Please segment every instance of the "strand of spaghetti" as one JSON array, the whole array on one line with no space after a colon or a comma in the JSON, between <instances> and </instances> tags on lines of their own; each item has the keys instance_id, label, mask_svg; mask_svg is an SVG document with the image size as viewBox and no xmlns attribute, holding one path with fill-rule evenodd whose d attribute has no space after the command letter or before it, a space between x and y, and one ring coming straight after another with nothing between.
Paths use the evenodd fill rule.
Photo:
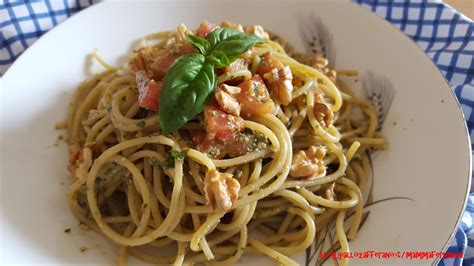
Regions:
<instances>
[{"instance_id":1,"label":"strand of spaghetti","mask_svg":"<svg viewBox=\"0 0 474 266\"><path fill-rule=\"evenodd\" d=\"M351 198L347 200L341 201L329 200L315 194L309 191L305 188L302 188L297 190L302 196L312 204L315 205L319 205L330 208L335 209L345 209L353 207L357 205L359 201L359 199L356 193L348 193Z\"/></svg>"},{"instance_id":2,"label":"strand of spaghetti","mask_svg":"<svg viewBox=\"0 0 474 266\"><path fill-rule=\"evenodd\" d=\"M360 142L355 141L355 142L352 143L350 147L347 151L346 154L346 158L347 162L350 162L353 157L357 151L357 150L360 146Z\"/></svg>"},{"instance_id":3,"label":"strand of spaghetti","mask_svg":"<svg viewBox=\"0 0 474 266\"><path fill-rule=\"evenodd\" d=\"M341 248L341 252L346 253L344 254L349 254L349 248L348 243L344 229L344 221L346 210L344 209L340 210L337 216L336 221L336 234L339 240ZM348 258L344 257L339 261L340 265L344 266L348 265Z\"/></svg>"},{"instance_id":4,"label":"strand of spaghetti","mask_svg":"<svg viewBox=\"0 0 474 266\"><path fill-rule=\"evenodd\" d=\"M98 97L102 92L105 86L103 84L99 83L99 85L98 85L91 90L87 95L83 102L81 102L77 109L77 110L74 115L74 120L73 120L71 136L72 140L74 140L78 138L77 133L80 132L79 129L82 118L83 117L85 116L87 111L93 107L97 102Z\"/></svg>"},{"instance_id":5,"label":"strand of spaghetti","mask_svg":"<svg viewBox=\"0 0 474 266\"><path fill-rule=\"evenodd\" d=\"M116 68L107 63L98 55L96 51L95 51L91 53L92 60L93 59L94 59L107 70L115 70Z\"/></svg>"},{"instance_id":6,"label":"strand of spaghetti","mask_svg":"<svg viewBox=\"0 0 474 266\"><path fill-rule=\"evenodd\" d=\"M312 243L315 237L316 230L314 222L314 215L301 209L294 207L290 207L288 212L292 213L302 218L306 224L305 230L306 232L305 237L299 244L295 245L291 245L288 247L275 247L275 251L276 250L287 255L292 255L302 251L309 247Z\"/></svg>"},{"instance_id":7,"label":"strand of spaghetti","mask_svg":"<svg viewBox=\"0 0 474 266\"><path fill-rule=\"evenodd\" d=\"M277 232L277 235L281 235L288 230L288 228L295 215L292 213L287 213L284 219L280 224L280 226Z\"/></svg>"},{"instance_id":8,"label":"strand of spaghetti","mask_svg":"<svg viewBox=\"0 0 474 266\"><path fill-rule=\"evenodd\" d=\"M220 259L225 255L230 255L234 254L236 250L236 246L228 246L224 247L217 247L213 249L213 251L217 256L218 259ZM195 255L185 260L184 265L194 265L200 263L208 262L203 253L198 255ZM248 245L245 249L245 251L250 251ZM236 241L232 241L236 243L238 242Z\"/></svg>"},{"instance_id":9,"label":"strand of spaghetti","mask_svg":"<svg viewBox=\"0 0 474 266\"><path fill-rule=\"evenodd\" d=\"M119 248L118 253L118 257L119 265L126 265L127 263L126 264L127 247L125 246L120 245ZM129 223L126 228L123 234L128 237L129 236L131 235L135 226L131 223Z\"/></svg>"},{"instance_id":10,"label":"strand of spaghetti","mask_svg":"<svg viewBox=\"0 0 474 266\"><path fill-rule=\"evenodd\" d=\"M175 213L175 218L171 217L170 220L171 221L170 224L163 234L165 235L169 235L178 225L181 221L182 217L184 216L185 200L185 195L182 191L179 196L178 205L177 209Z\"/></svg>"},{"instance_id":11,"label":"strand of spaghetti","mask_svg":"<svg viewBox=\"0 0 474 266\"><path fill-rule=\"evenodd\" d=\"M313 79L309 79L304 85L297 89L293 90L292 94L292 98L295 99L300 96L307 93L308 90L312 87L315 82Z\"/></svg>"},{"instance_id":12,"label":"strand of spaghetti","mask_svg":"<svg viewBox=\"0 0 474 266\"><path fill-rule=\"evenodd\" d=\"M204 194L204 190L202 180L205 178L201 177L201 176L199 172L199 165L192 160L188 160L188 165L190 169L190 173L192 178L193 178L194 183L197 187L199 191L202 195Z\"/></svg>"},{"instance_id":13,"label":"strand of spaghetti","mask_svg":"<svg viewBox=\"0 0 474 266\"><path fill-rule=\"evenodd\" d=\"M374 136L378 122L377 124L377 112L373 109L375 108L363 108L362 111L369 119L369 126L366 133L367 137L367 138L371 138Z\"/></svg>"},{"instance_id":14,"label":"strand of spaghetti","mask_svg":"<svg viewBox=\"0 0 474 266\"><path fill-rule=\"evenodd\" d=\"M216 167L216 166L212 160L207 156L201 152L197 150L193 149L188 149L187 153L187 157L188 157L195 160L194 161L206 166L208 170L215 169Z\"/></svg>"},{"instance_id":15,"label":"strand of spaghetti","mask_svg":"<svg viewBox=\"0 0 474 266\"><path fill-rule=\"evenodd\" d=\"M134 189L134 185L130 184L128 184L127 187L127 200L128 206L130 213L130 217L132 218L132 222L138 227L140 223L139 212L137 207L136 209L136 204L137 198L136 194L137 194Z\"/></svg>"},{"instance_id":16,"label":"strand of spaghetti","mask_svg":"<svg viewBox=\"0 0 474 266\"><path fill-rule=\"evenodd\" d=\"M153 172L153 191L158 200L160 204L164 206L165 208L170 209L171 203L170 199L167 198L163 191L162 178L162 171L156 167L154 167Z\"/></svg>"},{"instance_id":17,"label":"strand of spaghetti","mask_svg":"<svg viewBox=\"0 0 474 266\"><path fill-rule=\"evenodd\" d=\"M234 213L234 217L230 223L224 224L222 223L218 224L217 229L224 231L232 231L236 229L236 228L240 228L244 225L244 221L245 221L250 210L250 204L245 206L241 208L235 209Z\"/></svg>"},{"instance_id":18,"label":"strand of spaghetti","mask_svg":"<svg viewBox=\"0 0 474 266\"><path fill-rule=\"evenodd\" d=\"M244 254L245 248L247 245L248 234L247 227L243 226L240 231L240 239L235 252L232 256L227 258L227 259L213 263L215 265L220 266L231 265L237 262L242 256Z\"/></svg>"},{"instance_id":19,"label":"strand of spaghetti","mask_svg":"<svg viewBox=\"0 0 474 266\"><path fill-rule=\"evenodd\" d=\"M337 182L343 184L353 191L355 191L356 192L359 199L359 203L356 205L356 209L351 227L348 234L348 238L351 240L354 239L357 233L361 223L363 214L363 205L362 194L359 188L354 182L349 179L345 178L342 178Z\"/></svg>"},{"instance_id":20,"label":"strand of spaghetti","mask_svg":"<svg viewBox=\"0 0 474 266\"><path fill-rule=\"evenodd\" d=\"M223 83L229 80L234 79L240 77L244 77L244 80L247 80L251 78L252 77L252 73L250 71L246 70L236 70L234 71L228 72L218 77L217 82L218 85Z\"/></svg>"},{"instance_id":21,"label":"strand of spaghetti","mask_svg":"<svg viewBox=\"0 0 474 266\"><path fill-rule=\"evenodd\" d=\"M150 193L147 185L142 175L135 165L127 159L119 155L115 155L110 158L110 160L116 163L125 167L132 174L133 178L138 185L137 190L139 189L141 191L143 204L149 204L150 200ZM147 228L148 223L150 218L151 212L150 208L146 208L142 214L138 224L135 226L137 227L131 236L131 237L135 237L139 236L143 234ZM94 211L92 207L91 200L89 191L93 191L95 182L95 176L94 180L90 180L90 176L88 176L88 180L86 186L88 190L87 196L90 207L94 217L97 222L97 218L94 215ZM139 210L132 210L136 205L132 203L129 206L131 212L139 214ZM102 219L100 212L96 211L96 215ZM88 182L94 182L92 185ZM98 223L100 227L100 223L98 222Z\"/></svg>"},{"instance_id":22,"label":"strand of spaghetti","mask_svg":"<svg viewBox=\"0 0 474 266\"><path fill-rule=\"evenodd\" d=\"M264 243L268 245L278 242L282 240L289 241L295 241L303 239L306 235L307 234L306 230L298 230L298 231L290 233L283 233L279 235L271 235L271 236L264 239L263 242Z\"/></svg>"},{"instance_id":23,"label":"strand of spaghetti","mask_svg":"<svg viewBox=\"0 0 474 266\"><path fill-rule=\"evenodd\" d=\"M178 266L183 264L186 253L186 244L183 242L178 242L178 249L175 261L173 263L174 266Z\"/></svg>"},{"instance_id":24,"label":"strand of spaghetti","mask_svg":"<svg viewBox=\"0 0 474 266\"><path fill-rule=\"evenodd\" d=\"M306 109L304 109L300 111L298 117L291 122L291 126L289 130L288 130L291 137L295 137L294 136L296 133L301 127L307 116L306 111Z\"/></svg>"},{"instance_id":25,"label":"strand of spaghetti","mask_svg":"<svg viewBox=\"0 0 474 266\"><path fill-rule=\"evenodd\" d=\"M166 265L172 264L175 260L175 256L158 256L150 255L138 249L134 248L129 248L129 253L143 261L156 264L161 265L165 264Z\"/></svg>"},{"instance_id":26,"label":"strand of spaghetti","mask_svg":"<svg viewBox=\"0 0 474 266\"><path fill-rule=\"evenodd\" d=\"M150 193L151 198L150 199L150 205L151 213L154 222L153 227L156 228L163 222L163 219L161 215L160 208L158 201L154 193Z\"/></svg>"},{"instance_id":27,"label":"strand of spaghetti","mask_svg":"<svg viewBox=\"0 0 474 266\"><path fill-rule=\"evenodd\" d=\"M293 191L286 189L275 192L274 195L276 195L281 196L300 208L310 213L319 214L324 212L324 209L310 205L306 199L299 194Z\"/></svg>"},{"instance_id":28,"label":"strand of spaghetti","mask_svg":"<svg viewBox=\"0 0 474 266\"><path fill-rule=\"evenodd\" d=\"M251 237L248 238L248 243L250 244L262 253L272 258L282 264L288 266L298 266L299 264L293 260L286 256L278 252L262 243L262 242L255 239Z\"/></svg>"},{"instance_id":29,"label":"strand of spaghetti","mask_svg":"<svg viewBox=\"0 0 474 266\"><path fill-rule=\"evenodd\" d=\"M266 150L258 150L254 152L253 152L237 157L229 159L212 160L214 165L219 168L225 168L241 164L242 163L246 163L251 162L260 158L263 158L267 152Z\"/></svg>"},{"instance_id":30,"label":"strand of spaghetti","mask_svg":"<svg viewBox=\"0 0 474 266\"><path fill-rule=\"evenodd\" d=\"M206 219L206 220L193 235L192 240L191 238L190 246L191 250L195 251L199 251L199 243L201 240L211 229L213 227L218 223L223 216L224 216L225 212L216 212Z\"/></svg>"},{"instance_id":31,"label":"strand of spaghetti","mask_svg":"<svg viewBox=\"0 0 474 266\"><path fill-rule=\"evenodd\" d=\"M234 231L214 233L208 237L208 242L210 246L215 246L223 242L228 240L236 234L240 232L241 230L241 228L237 228L239 229L234 229Z\"/></svg>"},{"instance_id":32,"label":"strand of spaghetti","mask_svg":"<svg viewBox=\"0 0 474 266\"><path fill-rule=\"evenodd\" d=\"M87 135L85 142L88 143L94 141L95 138L96 140L96 136L99 134L100 130L107 126L111 121L109 117L107 116L105 116L93 125L90 131Z\"/></svg>"}]
</instances>

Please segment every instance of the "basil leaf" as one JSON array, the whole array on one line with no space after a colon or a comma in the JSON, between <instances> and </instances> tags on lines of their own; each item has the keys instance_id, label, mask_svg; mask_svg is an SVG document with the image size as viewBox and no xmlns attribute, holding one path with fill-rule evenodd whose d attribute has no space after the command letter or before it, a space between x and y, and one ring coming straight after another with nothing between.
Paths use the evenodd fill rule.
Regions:
<instances>
[{"instance_id":1,"label":"basil leaf","mask_svg":"<svg viewBox=\"0 0 474 266\"><path fill-rule=\"evenodd\" d=\"M204 55L200 54L185 55L177 59L171 66L165 78L161 92L159 109L160 125L164 133L167 134L179 128L203 110L205 105L212 95L216 82L217 77L214 71L214 65L206 60Z\"/></svg>"},{"instance_id":2,"label":"basil leaf","mask_svg":"<svg viewBox=\"0 0 474 266\"><path fill-rule=\"evenodd\" d=\"M208 56L207 59L208 60L217 67L220 68L227 66L228 66L236 59L229 59L226 54L221 51L215 51Z\"/></svg>"},{"instance_id":3,"label":"basil leaf","mask_svg":"<svg viewBox=\"0 0 474 266\"><path fill-rule=\"evenodd\" d=\"M229 28L218 28L213 31L208 35L207 39L210 45L211 49L212 49L218 44L222 41L227 40L235 36L246 35L243 33L235 29Z\"/></svg>"},{"instance_id":4,"label":"basil leaf","mask_svg":"<svg viewBox=\"0 0 474 266\"><path fill-rule=\"evenodd\" d=\"M188 41L192 44L199 50L201 54L206 54L206 53L210 46L209 42L205 39L198 36L189 35L188 37Z\"/></svg>"},{"instance_id":5,"label":"basil leaf","mask_svg":"<svg viewBox=\"0 0 474 266\"><path fill-rule=\"evenodd\" d=\"M262 42L262 39L255 35L246 34L237 30L230 28L221 28L215 30L209 35L208 39L210 46L208 50L207 55L211 56L214 55L214 57L220 58L219 53L224 53L227 57L229 59L230 63L236 60L240 55L248 50L258 42Z\"/></svg>"}]
</instances>

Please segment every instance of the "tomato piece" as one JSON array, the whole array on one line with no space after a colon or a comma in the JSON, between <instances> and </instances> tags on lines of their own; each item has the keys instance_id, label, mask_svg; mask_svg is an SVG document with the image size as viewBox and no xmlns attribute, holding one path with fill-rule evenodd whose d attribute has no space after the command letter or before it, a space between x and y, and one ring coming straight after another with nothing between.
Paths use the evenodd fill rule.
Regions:
<instances>
[{"instance_id":1,"label":"tomato piece","mask_svg":"<svg viewBox=\"0 0 474 266\"><path fill-rule=\"evenodd\" d=\"M156 60L151 67L151 70L153 74L153 78L156 80L162 80L166 75L167 74L170 67L175 60L183 55L190 54L194 52L193 48L189 43L182 45L177 45L172 49L169 51L167 55L163 57Z\"/></svg>"},{"instance_id":2,"label":"tomato piece","mask_svg":"<svg viewBox=\"0 0 474 266\"><path fill-rule=\"evenodd\" d=\"M208 21L202 21L200 24L200 25L196 32L199 37L206 38L208 34L215 30L215 29L219 28L219 26L215 24L207 22Z\"/></svg>"},{"instance_id":3,"label":"tomato piece","mask_svg":"<svg viewBox=\"0 0 474 266\"><path fill-rule=\"evenodd\" d=\"M241 92L236 95L237 100L241 105L241 114L245 116L257 115L261 115L273 112L274 108L274 104L263 81L259 75L254 75L252 78L240 84Z\"/></svg>"},{"instance_id":4,"label":"tomato piece","mask_svg":"<svg viewBox=\"0 0 474 266\"><path fill-rule=\"evenodd\" d=\"M148 110L157 111L159 106L159 98L162 86L162 82L155 82L153 79L149 80L144 71L140 71L136 73L136 77L139 94L139 106Z\"/></svg>"},{"instance_id":5,"label":"tomato piece","mask_svg":"<svg viewBox=\"0 0 474 266\"><path fill-rule=\"evenodd\" d=\"M196 149L204 153L208 154L211 158L218 159L222 158L227 154L225 144L224 142L214 139L209 139L205 136L207 135L205 131L203 130L198 130L193 132L192 133L193 137L192 138L195 145L196 145Z\"/></svg>"},{"instance_id":6,"label":"tomato piece","mask_svg":"<svg viewBox=\"0 0 474 266\"><path fill-rule=\"evenodd\" d=\"M236 157L247 154L250 150L250 145L239 136L227 142L226 143L226 153L231 157Z\"/></svg>"},{"instance_id":7,"label":"tomato piece","mask_svg":"<svg viewBox=\"0 0 474 266\"><path fill-rule=\"evenodd\" d=\"M211 104L212 105L207 105L204 109L204 116L206 127L207 136L205 137L208 139L216 139L224 141L229 140L233 138L240 132L244 129L244 122L242 118L237 116L230 115L218 109L215 105Z\"/></svg>"},{"instance_id":8,"label":"tomato piece","mask_svg":"<svg viewBox=\"0 0 474 266\"><path fill-rule=\"evenodd\" d=\"M257 69L257 73L261 76L266 75L264 74L271 72L273 68L274 70L275 68L280 69L284 67L284 66L280 61L275 58L268 52L264 54L263 55L261 59L262 59Z\"/></svg>"},{"instance_id":9,"label":"tomato piece","mask_svg":"<svg viewBox=\"0 0 474 266\"><path fill-rule=\"evenodd\" d=\"M227 141L223 141L215 139L207 139L205 130L198 130L193 132L192 133L193 137L192 138L195 145L196 149L207 154L214 159L219 159L223 158L228 155L231 157L237 157L248 153L250 149L250 143L246 142L244 138L240 138L237 136Z\"/></svg>"}]
</instances>

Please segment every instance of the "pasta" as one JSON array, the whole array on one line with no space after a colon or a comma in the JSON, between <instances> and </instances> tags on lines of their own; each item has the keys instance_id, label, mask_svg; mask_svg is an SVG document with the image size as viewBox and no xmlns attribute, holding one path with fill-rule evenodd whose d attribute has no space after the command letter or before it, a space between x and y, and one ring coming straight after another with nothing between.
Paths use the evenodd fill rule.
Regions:
<instances>
[{"instance_id":1,"label":"pasta","mask_svg":"<svg viewBox=\"0 0 474 266\"><path fill-rule=\"evenodd\" d=\"M246 252L265 254L283 265L298 265L290 256L303 251L324 234L322 227L330 221L336 221L337 236L343 251L349 251L348 241L355 238L362 219L363 203L362 193L367 186L368 170L367 149L385 149L388 143L377 129L377 114L371 103L359 98L339 79L338 75L358 75L353 71L338 72L330 68L324 58L298 53L272 33L268 34L259 26L244 27L226 21L221 24L221 28L231 28L263 38L227 67L216 67L216 85L203 112L191 118L178 129L164 134L157 110L163 108L166 100L157 95L165 92L167 71L178 64L170 64L180 56L196 52L196 48L189 44L187 36L206 36L219 26L203 22L195 32L181 25L174 31L148 35L131 55L129 64L118 68L107 65L94 53L95 58L106 67L105 71L82 83L76 91L70 104L66 123L69 146L70 161L68 166L73 182L69 189L68 198L72 212L80 221L118 246L118 264L125 265L129 255L151 263L180 265L210 262L217 265L235 264ZM345 216L353 213L347 233L344 227ZM356 108L362 111L360 119L351 115Z\"/></svg>"}]
</instances>

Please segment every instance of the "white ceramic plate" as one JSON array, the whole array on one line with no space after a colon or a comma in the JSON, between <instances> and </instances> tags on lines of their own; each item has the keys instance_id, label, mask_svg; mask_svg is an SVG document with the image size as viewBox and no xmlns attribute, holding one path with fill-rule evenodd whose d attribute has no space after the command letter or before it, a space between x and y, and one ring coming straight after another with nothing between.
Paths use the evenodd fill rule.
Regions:
<instances>
[{"instance_id":1,"label":"white ceramic plate","mask_svg":"<svg viewBox=\"0 0 474 266\"><path fill-rule=\"evenodd\" d=\"M67 205L66 195L68 181L66 167L68 150L64 144L54 147L59 132L54 129L54 124L64 119L67 104L75 87L87 77L85 56L96 49L109 63L117 65L123 63L134 41L149 33L173 28L181 22L195 28L202 19L219 22L225 19L244 24L260 24L291 41L298 48L303 49L303 42L298 30L302 18L312 13L320 17L333 37L333 47L337 52L336 64L338 68L359 70L363 75L371 71L388 79L392 84L396 94L383 130L390 143L389 151L379 153L374 161L375 181L374 194L376 199L397 196L409 197L415 201L392 201L375 206L357 239L349 244L354 251L443 251L447 246L463 211L470 180L470 146L462 113L451 90L438 70L419 48L391 25L354 4L343 2L252 2L201 1L188 3L178 2L109 2L96 5L73 17L44 36L21 56L3 77L1 91L1 200L0 223L2 263L44 264L116 264L116 251L94 233L80 231ZM378 260L353 260L354 263L387 263L396 261ZM255 257L244 257L242 263L257 263ZM72 234L64 234L65 228L72 228ZM83 246L89 249L84 254L78 250ZM296 259L304 263L304 253ZM434 259L420 262L433 263ZM420 263L407 260L401 262Z\"/></svg>"}]
</instances>

